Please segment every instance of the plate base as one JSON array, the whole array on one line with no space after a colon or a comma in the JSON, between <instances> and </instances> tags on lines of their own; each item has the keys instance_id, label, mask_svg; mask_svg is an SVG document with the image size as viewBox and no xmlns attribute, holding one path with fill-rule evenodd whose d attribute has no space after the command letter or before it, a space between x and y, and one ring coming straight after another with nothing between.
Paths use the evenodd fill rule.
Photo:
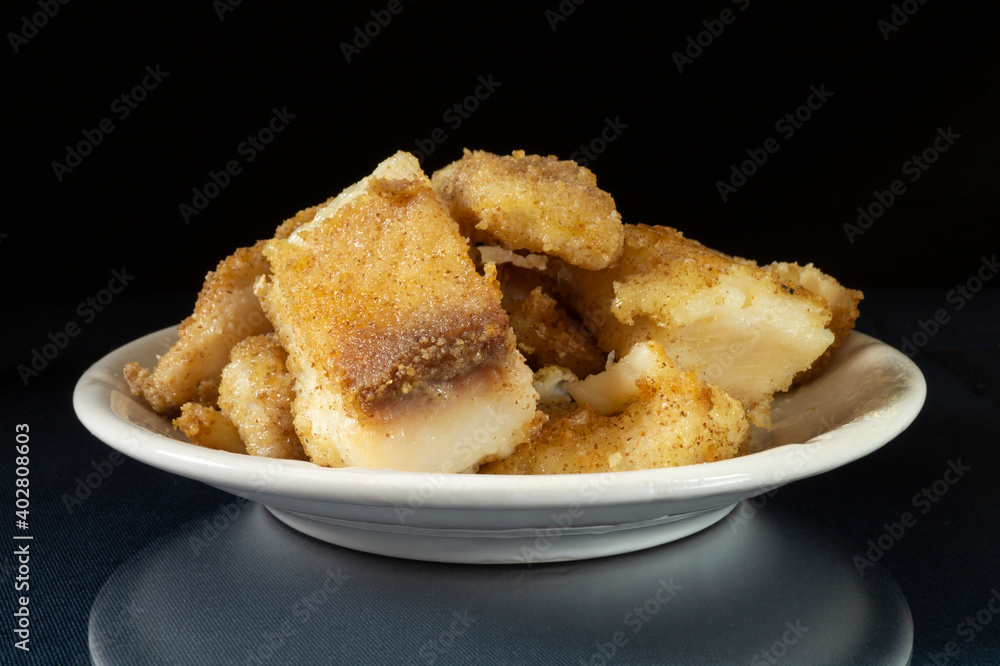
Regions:
<instances>
[{"instance_id":1,"label":"plate base","mask_svg":"<svg viewBox=\"0 0 1000 666\"><path fill-rule=\"evenodd\" d=\"M454 530L407 528L394 529L381 525L326 519L267 506L273 515L291 528L322 541L364 552L400 558L425 561L472 564L499 564L557 562L597 558L641 550L687 537L720 521L735 507L735 503L718 508L663 518L658 520L599 528L550 528L510 530Z\"/></svg>"}]
</instances>

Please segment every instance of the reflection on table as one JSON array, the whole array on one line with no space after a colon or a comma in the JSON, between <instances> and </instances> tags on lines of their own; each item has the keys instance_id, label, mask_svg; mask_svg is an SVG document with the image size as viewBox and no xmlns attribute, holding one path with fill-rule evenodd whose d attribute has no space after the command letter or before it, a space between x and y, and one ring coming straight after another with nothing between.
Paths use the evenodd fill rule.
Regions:
<instances>
[{"instance_id":1,"label":"reflection on table","mask_svg":"<svg viewBox=\"0 0 1000 666\"><path fill-rule=\"evenodd\" d=\"M360 664L460 664L483 663L619 664L776 663L881 664L908 663L914 633L909 608L899 588L881 566L866 567L862 576L854 564L855 549L816 526L766 505L744 503L714 527L680 541L636 553L594 560L553 564L484 566L433 564L365 554L321 543L285 527L261 506L236 500L154 544L122 566L101 588L90 616L90 653L96 664Z\"/></svg>"}]
</instances>

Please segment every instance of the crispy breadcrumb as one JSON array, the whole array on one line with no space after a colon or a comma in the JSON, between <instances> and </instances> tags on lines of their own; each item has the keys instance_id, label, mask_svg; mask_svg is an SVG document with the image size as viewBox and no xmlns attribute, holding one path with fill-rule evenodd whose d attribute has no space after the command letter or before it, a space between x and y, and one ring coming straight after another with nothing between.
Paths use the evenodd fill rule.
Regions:
<instances>
[{"instance_id":1,"label":"crispy breadcrumb","mask_svg":"<svg viewBox=\"0 0 1000 666\"><path fill-rule=\"evenodd\" d=\"M484 465L479 472L493 474L553 474L611 472L668 467L727 459L745 451L749 435L749 425L742 405L719 389L705 384L692 373L677 369L656 342L638 343L621 363L630 362L639 375L633 382L631 401L620 413L599 414L590 404L579 405L567 415L550 420L535 438L520 447L508 459ZM607 396L612 403L617 396Z\"/></svg>"},{"instance_id":2,"label":"crispy breadcrumb","mask_svg":"<svg viewBox=\"0 0 1000 666\"><path fill-rule=\"evenodd\" d=\"M515 151L509 157L464 149L463 157L427 178L412 155L400 151L344 192L281 223L272 239L236 251L207 275L193 312L180 326L178 340L151 370L130 362L123 372L130 390L199 446L261 456L307 460L329 467L356 466L426 472L479 472L495 474L559 474L638 470L722 460L746 453L751 423L766 428L773 394L816 376L854 328L862 293L845 287L810 264L776 263L766 266L711 250L672 228L622 224L611 195L597 187L596 175L573 162Z\"/></svg>"},{"instance_id":3,"label":"crispy breadcrumb","mask_svg":"<svg viewBox=\"0 0 1000 666\"><path fill-rule=\"evenodd\" d=\"M626 224L625 248L620 259L603 271L589 271L565 265L559 274L560 290L588 324L595 329L599 345L620 355L640 340L656 340L680 369L694 371L700 379L719 387L744 404L757 424L767 426L772 395L789 387L794 376L818 359L835 339L827 327L832 315L823 300L806 290L793 291L775 273L741 263L687 238L673 228Z\"/></svg>"},{"instance_id":4,"label":"crispy breadcrumb","mask_svg":"<svg viewBox=\"0 0 1000 666\"><path fill-rule=\"evenodd\" d=\"M502 307L492 263L481 276L470 258L466 243L413 156L402 151L381 164L371 176L346 190L288 239L270 241L264 251L274 272L258 282L257 292L288 356L288 370L295 376L294 425L307 454L317 464L335 466L344 464L418 471L465 471L485 460L508 455L535 427L537 396Z\"/></svg>"},{"instance_id":5,"label":"crispy breadcrumb","mask_svg":"<svg viewBox=\"0 0 1000 666\"><path fill-rule=\"evenodd\" d=\"M514 151L511 156L501 156L482 151L466 151L461 159L434 173L432 182L465 235L478 242L499 243L506 248L554 255L574 265L590 269L604 268L621 253L623 234L621 220L611 195L597 187L596 175L572 161L562 161L553 156L526 155L522 150Z\"/></svg>"},{"instance_id":6,"label":"crispy breadcrumb","mask_svg":"<svg viewBox=\"0 0 1000 666\"><path fill-rule=\"evenodd\" d=\"M263 254L264 240L250 247L238 249L219 264L215 271L208 273L195 305L195 311L179 325L178 339L166 354L160 358L152 372L133 362L126 366L124 373L132 394L141 398L157 413L167 413L188 402L201 402L213 406L222 369L228 361L230 351L235 344L248 336L266 333L273 329L265 316L253 291L254 281L268 270ZM312 219L319 207L313 207L300 212L280 225L276 231L276 237L285 238L298 227Z\"/></svg>"},{"instance_id":7,"label":"crispy breadcrumb","mask_svg":"<svg viewBox=\"0 0 1000 666\"><path fill-rule=\"evenodd\" d=\"M864 297L863 292L842 286L837 280L821 271L811 263L801 267L798 263L775 262L763 267L776 273L785 281L794 285L804 287L824 300L832 313L832 318L828 327L834 335L834 340L824 353L807 369L795 376L795 383L800 383L816 377L827 364L833 352L844 343L852 330L859 315L858 305Z\"/></svg>"},{"instance_id":8,"label":"crispy breadcrumb","mask_svg":"<svg viewBox=\"0 0 1000 666\"><path fill-rule=\"evenodd\" d=\"M294 394L292 377L286 370L287 354L273 334L248 337L235 346L230 355L230 362L224 367L219 388L219 406L223 414L236 426L249 454L267 457L306 460L306 456L293 426L291 404Z\"/></svg>"},{"instance_id":9,"label":"crispy breadcrumb","mask_svg":"<svg viewBox=\"0 0 1000 666\"><path fill-rule=\"evenodd\" d=\"M180 409L180 416L173 420L174 427L182 432L194 443L204 447L236 453L246 454L247 452L234 425L218 410L193 402L182 405Z\"/></svg>"},{"instance_id":10,"label":"crispy breadcrumb","mask_svg":"<svg viewBox=\"0 0 1000 666\"><path fill-rule=\"evenodd\" d=\"M501 264L496 268L503 295L501 303L508 315L519 347L533 370L552 365L566 367L580 378L604 369L607 354L598 347L593 336L580 321L570 316L566 309L555 297L555 281L537 271L508 264Z\"/></svg>"}]
</instances>

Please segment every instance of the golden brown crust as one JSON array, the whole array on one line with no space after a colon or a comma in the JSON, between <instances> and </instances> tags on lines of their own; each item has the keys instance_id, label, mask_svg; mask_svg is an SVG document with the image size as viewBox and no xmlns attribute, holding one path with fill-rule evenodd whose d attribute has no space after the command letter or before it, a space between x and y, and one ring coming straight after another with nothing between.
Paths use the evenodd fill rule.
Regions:
<instances>
[{"instance_id":1,"label":"golden brown crust","mask_svg":"<svg viewBox=\"0 0 1000 666\"><path fill-rule=\"evenodd\" d=\"M824 300L805 290L794 290L774 273L724 255L688 238L673 228L625 224L625 247L619 260L602 271L588 271L564 264L559 272L559 290L594 330L600 346L621 355L637 341L655 339L680 368L696 372L702 380L721 388L745 405L758 425L768 425L769 406L773 393L787 389L797 373L809 367L826 349L834 338L826 328L832 316Z\"/></svg>"},{"instance_id":2,"label":"golden brown crust","mask_svg":"<svg viewBox=\"0 0 1000 666\"><path fill-rule=\"evenodd\" d=\"M520 350L535 371L547 366L558 366L570 369L579 379L600 371L605 367L606 355L598 346L592 334L577 320L570 316L567 310L555 297L555 281L536 271L503 263L496 268L503 293L502 305L508 314Z\"/></svg>"},{"instance_id":3,"label":"golden brown crust","mask_svg":"<svg viewBox=\"0 0 1000 666\"><path fill-rule=\"evenodd\" d=\"M514 151L511 156L501 156L483 151L470 151L465 149L463 158L434 173L432 182L465 234L477 242L498 243L508 249L544 253L559 257L575 265L590 269L604 268L621 253L623 235L621 220L611 195L597 187L596 175L572 161L562 161L553 156L525 155L524 151Z\"/></svg>"},{"instance_id":4,"label":"golden brown crust","mask_svg":"<svg viewBox=\"0 0 1000 666\"><path fill-rule=\"evenodd\" d=\"M499 305L500 293L493 276L479 276L467 254L467 245L431 188L410 181L375 178L371 180L371 195L347 203L319 226L301 228L293 239L269 241L265 253L273 266L270 293L281 292L268 309L273 317L297 322L298 345L364 411L372 413L385 398L419 389L433 390L433 382L446 381L476 367L498 363L513 347L507 315Z\"/></svg>"},{"instance_id":5,"label":"golden brown crust","mask_svg":"<svg viewBox=\"0 0 1000 666\"><path fill-rule=\"evenodd\" d=\"M639 398L618 414L600 415L588 405L578 406L567 415L549 420L536 437L520 447L508 458L482 466L479 473L500 474L555 474L623 471L684 465L732 458L745 450L749 429L742 405L718 389L698 380L694 373L677 370L658 346L652 346L655 362L636 382Z\"/></svg>"},{"instance_id":6,"label":"golden brown crust","mask_svg":"<svg viewBox=\"0 0 1000 666\"><path fill-rule=\"evenodd\" d=\"M174 427L182 432L194 443L204 447L236 453L246 454L247 452L234 425L220 412L212 408L196 403L186 403L180 407L180 416L172 421Z\"/></svg>"},{"instance_id":7,"label":"golden brown crust","mask_svg":"<svg viewBox=\"0 0 1000 666\"><path fill-rule=\"evenodd\" d=\"M271 327L252 292L253 281L267 269L262 253L263 241L251 247L239 249L221 262L216 269L208 274L196 302L195 311L179 325L177 341L159 361L152 373L133 362L125 368L125 377L133 394L144 399L156 411L161 413L185 403L202 400L201 382L216 382L234 344L245 337L270 331Z\"/></svg>"},{"instance_id":8,"label":"golden brown crust","mask_svg":"<svg viewBox=\"0 0 1000 666\"><path fill-rule=\"evenodd\" d=\"M237 428L249 454L259 456L303 460L307 459L300 441L294 430L291 405L294 396L293 379L286 369L287 354L273 334L248 337L233 347L229 362L223 370L219 390L219 405L222 412Z\"/></svg>"},{"instance_id":9,"label":"golden brown crust","mask_svg":"<svg viewBox=\"0 0 1000 666\"><path fill-rule=\"evenodd\" d=\"M268 266L263 254L264 240L250 247L240 248L220 263L214 271L208 273L197 299L194 312L179 325L177 341L150 372L136 363L128 363L123 374L133 395L142 399L157 413L167 413L188 402L199 402L214 407L219 377L234 344L247 337L269 332L272 328L252 290L256 279L267 272ZM295 229L311 220L319 207L304 209L281 224L276 231L277 238L285 238Z\"/></svg>"},{"instance_id":10,"label":"golden brown crust","mask_svg":"<svg viewBox=\"0 0 1000 666\"><path fill-rule=\"evenodd\" d=\"M401 152L381 163L373 174L322 205L301 211L278 227L272 240L237 250L206 277L193 314L180 324L178 341L151 371L131 362L124 370L129 389L161 413L177 415L174 425L200 446L256 455L302 459L329 466L357 465L418 471L523 474L610 472L682 465L726 459L746 452L750 424L767 425L771 395L817 374L854 326L861 296L809 265L775 264L765 267L716 252L669 228L622 224L611 195L599 189L594 174L572 162L515 151L509 157L465 150L462 158L427 178L412 155ZM607 352L630 356L603 372ZM534 388L522 352L536 369Z\"/></svg>"},{"instance_id":11,"label":"golden brown crust","mask_svg":"<svg viewBox=\"0 0 1000 666\"><path fill-rule=\"evenodd\" d=\"M490 458L507 456L535 428L537 395L500 303L501 295L492 262L479 275L463 238L412 155L401 152L379 164L374 173L346 190L287 240L271 240L265 250L273 274L258 281L256 291L288 355L287 368L295 376L294 425L307 454L314 463L437 472L463 472Z\"/></svg>"},{"instance_id":12,"label":"golden brown crust","mask_svg":"<svg viewBox=\"0 0 1000 666\"><path fill-rule=\"evenodd\" d=\"M344 331L342 338L343 351L339 356L339 365L347 379L345 386L356 393L360 405L374 407L384 400L390 400L396 395L422 391L434 393L436 383L450 380L482 366L496 364L509 352L509 340L506 334L507 318L500 308L484 312L443 311L417 325L394 330L374 324L357 329Z\"/></svg>"},{"instance_id":13,"label":"golden brown crust","mask_svg":"<svg viewBox=\"0 0 1000 666\"><path fill-rule=\"evenodd\" d=\"M794 384L802 383L816 377L826 366L835 350L843 344L854 328L860 313L857 306L864 297L863 292L842 286L837 280L821 271L811 263L801 267L798 263L775 262L762 268L774 272L794 287L802 287L824 300L833 315L828 327L834 335L834 340L824 353L807 369L795 376Z\"/></svg>"}]
</instances>

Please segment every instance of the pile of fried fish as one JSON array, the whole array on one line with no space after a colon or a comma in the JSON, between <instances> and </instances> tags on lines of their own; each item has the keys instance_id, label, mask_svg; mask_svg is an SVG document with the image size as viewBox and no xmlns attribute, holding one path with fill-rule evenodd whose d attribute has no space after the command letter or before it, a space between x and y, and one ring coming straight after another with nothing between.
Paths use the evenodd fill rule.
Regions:
<instances>
[{"instance_id":1,"label":"pile of fried fish","mask_svg":"<svg viewBox=\"0 0 1000 666\"><path fill-rule=\"evenodd\" d=\"M722 460L746 453L751 427L767 427L773 396L817 375L853 328L862 296L809 264L775 263L766 266L711 250L670 227L623 224L612 197L597 187L595 174L573 162L516 151L509 156L466 150L462 158L427 177L412 154L400 151L377 166L373 173L324 203L302 211L278 227L273 238L237 250L208 274L192 315L180 324L178 340L151 370L130 362L124 372L130 390L197 444L240 454L303 460L330 467L353 466L427 472L547 474L637 470Z\"/></svg>"}]
</instances>

